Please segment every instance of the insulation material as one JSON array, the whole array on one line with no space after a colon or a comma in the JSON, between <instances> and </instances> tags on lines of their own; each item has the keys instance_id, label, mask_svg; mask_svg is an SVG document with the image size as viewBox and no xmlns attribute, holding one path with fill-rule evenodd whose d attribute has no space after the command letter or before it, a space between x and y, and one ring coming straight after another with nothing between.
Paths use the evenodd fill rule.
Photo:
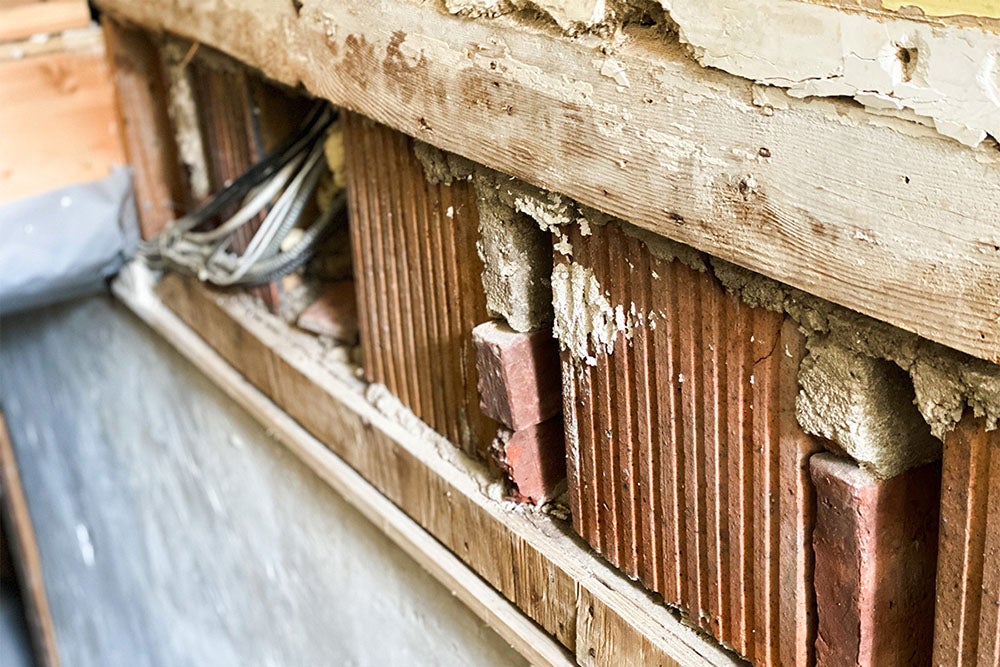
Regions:
<instances>
[{"instance_id":1,"label":"insulation material","mask_svg":"<svg viewBox=\"0 0 1000 667\"><path fill-rule=\"evenodd\" d=\"M446 184L429 182L414 152L414 141L402 134L349 113L344 133L355 272L358 289L359 321L366 379L384 385L423 421L468 452L480 457L486 456L498 425L481 412L477 387L476 353L471 329L489 318L481 285L482 264L477 252L479 215L475 187L466 180Z\"/></svg>"},{"instance_id":2,"label":"insulation material","mask_svg":"<svg viewBox=\"0 0 1000 667\"><path fill-rule=\"evenodd\" d=\"M106 283L135 252L138 241L138 228L130 171L124 168L117 168L108 177L91 183L71 186L18 201L0 208L0 302L0 314L4 315L98 292L106 289Z\"/></svg>"},{"instance_id":3,"label":"insulation material","mask_svg":"<svg viewBox=\"0 0 1000 667\"><path fill-rule=\"evenodd\" d=\"M816 511L805 461L820 448L819 441L803 433L795 420L796 377L805 342L794 323L782 314L748 306L727 292L711 273L661 258L613 222L584 236L578 226L564 227L573 257L557 254L553 283L557 333L562 343L569 485L574 528L610 561L684 611L698 625L757 664L809 665L815 636L810 533Z\"/></svg>"}]
</instances>

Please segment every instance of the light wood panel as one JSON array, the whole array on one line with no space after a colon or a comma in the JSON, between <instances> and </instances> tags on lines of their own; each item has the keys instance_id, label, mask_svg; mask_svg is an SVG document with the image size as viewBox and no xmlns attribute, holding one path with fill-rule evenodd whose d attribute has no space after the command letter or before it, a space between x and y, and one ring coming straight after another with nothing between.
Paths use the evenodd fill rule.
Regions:
<instances>
[{"instance_id":1,"label":"light wood panel","mask_svg":"<svg viewBox=\"0 0 1000 667\"><path fill-rule=\"evenodd\" d=\"M50 52L15 60L0 61L0 153L0 204L56 188L104 177L110 172L112 165L125 163L117 128L113 89L100 38L87 42L75 42L80 48L67 51Z\"/></svg>"},{"instance_id":2,"label":"light wood panel","mask_svg":"<svg viewBox=\"0 0 1000 667\"><path fill-rule=\"evenodd\" d=\"M85 28L91 21L90 11L86 0L49 0L44 2L0 2L0 41L22 40L37 34L49 34L71 29Z\"/></svg>"}]
</instances>

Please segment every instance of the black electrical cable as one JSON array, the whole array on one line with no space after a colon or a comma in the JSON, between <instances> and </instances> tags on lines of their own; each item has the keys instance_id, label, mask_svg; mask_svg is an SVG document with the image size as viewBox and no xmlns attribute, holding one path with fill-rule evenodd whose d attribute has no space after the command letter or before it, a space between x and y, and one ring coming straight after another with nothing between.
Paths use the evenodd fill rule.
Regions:
<instances>
[{"instance_id":1,"label":"black electrical cable","mask_svg":"<svg viewBox=\"0 0 1000 667\"><path fill-rule=\"evenodd\" d=\"M337 114L331 111L327 103L319 102L309 113L301 129L279 146L276 150L254 165L222 190L201 208L185 217L190 221L184 226L189 229L200 225L219 214L228 206L242 199L255 187L272 176L286 164L308 144L335 122Z\"/></svg>"}]
</instances>

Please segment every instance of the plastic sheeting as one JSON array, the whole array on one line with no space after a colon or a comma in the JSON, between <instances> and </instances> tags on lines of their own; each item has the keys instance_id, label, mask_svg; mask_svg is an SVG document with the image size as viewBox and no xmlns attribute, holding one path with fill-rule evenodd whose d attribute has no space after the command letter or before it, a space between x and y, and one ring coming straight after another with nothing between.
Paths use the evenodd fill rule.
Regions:
<instances>
[{"instance_id":1,"label":"plastic sheeting","mask_svg":"<svg viewBox=\"0 0 1000 667\"><path fill-rule=\"evenodd\" d=\"M0 316L106 290L107 282L137 250L139 236L131 174L127 168L116 168L108 177L90 183L71 186L28 198L0 207Z\"/></svg>"}]
</instances>

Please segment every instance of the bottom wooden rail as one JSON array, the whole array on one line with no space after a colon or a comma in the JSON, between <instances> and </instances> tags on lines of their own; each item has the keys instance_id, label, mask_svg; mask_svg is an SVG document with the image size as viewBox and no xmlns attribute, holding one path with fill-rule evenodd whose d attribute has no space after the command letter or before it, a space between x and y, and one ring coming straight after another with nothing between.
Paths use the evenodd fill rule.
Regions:
<instances>
[{"instance_id":1,"label":"bottom wooden rail","mask_svg":"<svg viewBox=\"0 0 1000 667\"><path fill-rule=\"evenodd\" d=\"M561 522L542 513L505 502L485 468L433 434L390 397L357 380L352 366L333 357L316 338L293 330L243 297L214 294L192 281L168 275L154 291L152 275L139 265L129 266L114 284L115 295L177 348L325 480L534 664L567 664L573 658L581 665L734 665L742 662L680 621L668 608L599 558Z\"/></svg>"}]
</instances>

